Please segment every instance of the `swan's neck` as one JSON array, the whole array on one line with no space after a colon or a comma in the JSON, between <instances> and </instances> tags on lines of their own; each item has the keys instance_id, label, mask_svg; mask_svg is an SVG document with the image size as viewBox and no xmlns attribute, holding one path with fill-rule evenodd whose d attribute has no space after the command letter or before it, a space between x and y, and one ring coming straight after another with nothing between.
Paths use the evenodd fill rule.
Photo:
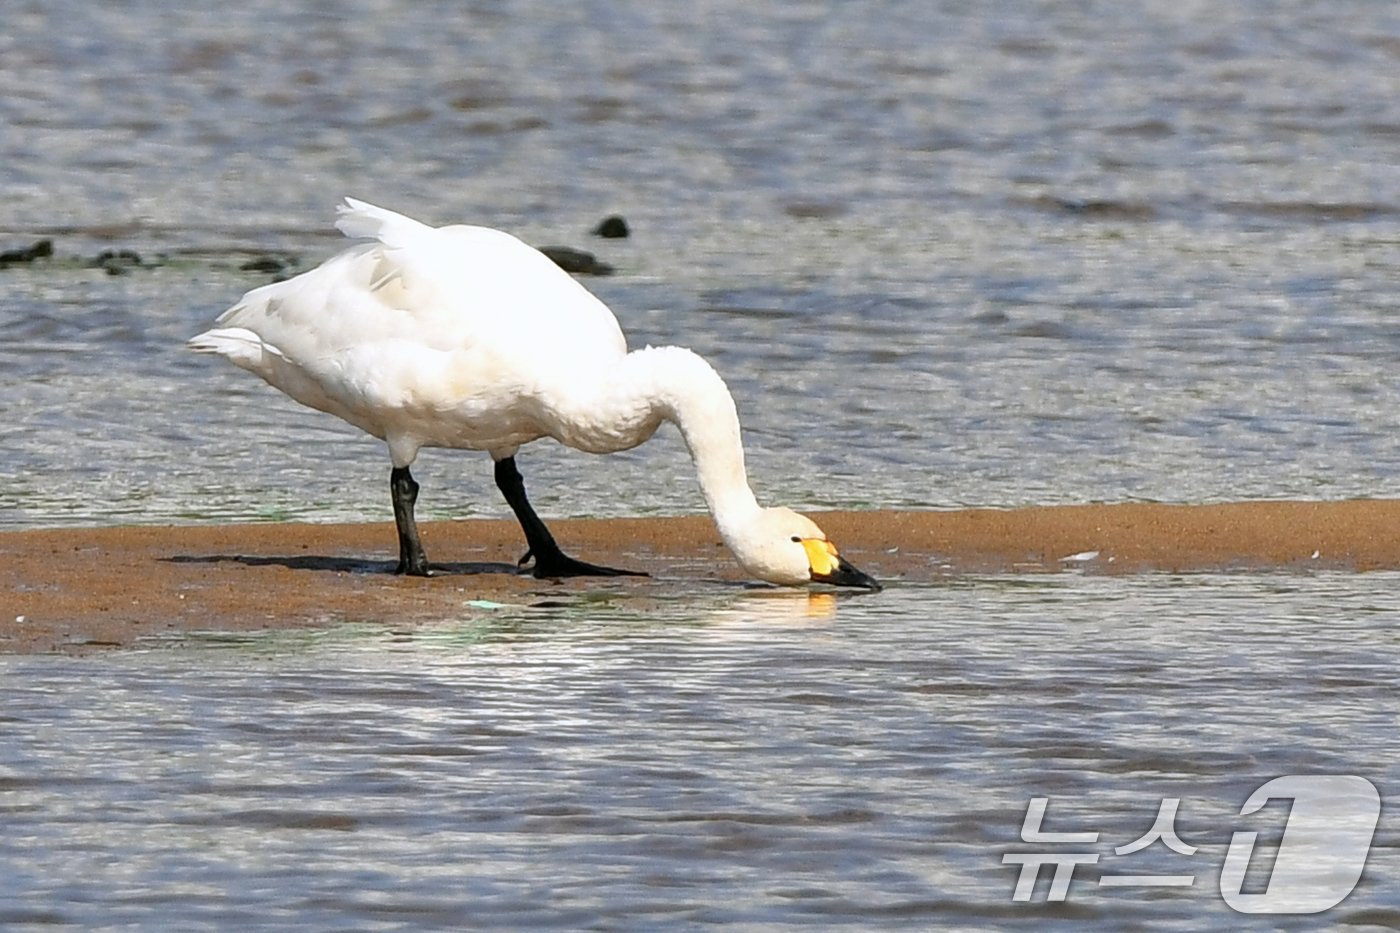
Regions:
<instances>
[{"instance_id":1,"label":"swan's neck","mask_svg":"<svg viewBox=\"0 0 1400 933\"><path fill-rule=\"evenodd\" d=\"M611 381L622 390L617 394L631 397L636 408L646 409L653 424L662 419L676 424L695 464L701 490L722 537L732 546L744 525L751 523L761 510L747 480L738 414L732 397L722 378L703 358L685 348L665 347L634 351L626 356Z\"/></svg>"}]
</instances>

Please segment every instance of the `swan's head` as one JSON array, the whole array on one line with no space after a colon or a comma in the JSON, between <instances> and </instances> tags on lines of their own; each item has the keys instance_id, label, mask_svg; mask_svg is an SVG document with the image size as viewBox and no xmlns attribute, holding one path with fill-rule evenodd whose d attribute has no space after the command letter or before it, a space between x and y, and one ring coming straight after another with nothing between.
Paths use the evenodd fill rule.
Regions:
<instances>
[{"instance_id":1,"label":"swan's head","mask_svg":"<svg viewBox=\"0 0 1400 933\"><path fill-rule=\"evenodd\" d=\"M802 585L820 583L877 590L882 589L876 580L853 566L839 555L836 547L812 520L788 508L768 508L760 510L752 521L728 542L738 561L749 573L764 581L784 585Z\"/></svg>"}]
</instances>

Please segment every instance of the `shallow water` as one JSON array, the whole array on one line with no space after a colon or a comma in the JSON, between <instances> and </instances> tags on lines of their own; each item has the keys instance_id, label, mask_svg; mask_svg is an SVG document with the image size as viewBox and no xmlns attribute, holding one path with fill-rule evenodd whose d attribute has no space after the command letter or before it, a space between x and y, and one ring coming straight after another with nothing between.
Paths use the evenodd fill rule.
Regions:
<instances>
[{"instance_id":1,"label":"shallow water","mask_svg":"<svg viewBox=\"0 0 1400 933\"><path fill-rule=\"evenodd\" d=\"M390 517L381 445L289 402L234 368L184 352L182 341L268 275L238 268L264 251L310 266L336 250L332 206L348 193L442 223L466 220L595 250L619 274L587 281L617 312L634 344L687 344L713 360L737 394L755 486L765 500L807 508L1400 495L1400 298L1400 13L1382 3L735 3L417 3L365 0L325 7L255 1L208 10L47 0L17 4L0 35L0 162L7 182L0 248L55 238L54 260L0 270L0 526ZM1394 793L1394 575L1066 576L972 578L840 600L698 587L673 606L611 602L481 610L408 631L380 618L326 632L189 639L89 658L1 658L0 926L202 928L651 927L727 920L763 927L1237 925L1217 892L1226 843L1238 828L1282 832L1238 816L1248 793L1279 774L1357 774ZM666 432L637 451L601 460L540 444L520 459L544 515L670 514L702 507L680 439ZM1017 834L1031 797L1050 796L1049 826L1102 831L1102 864L1080 870L1067 904L1013 903ZM416 467L424 516L504 515L483 455L428 451ZM1191 889L1106 889L1112 846L1139 837L1172 795L1190 860L1154 845L1123 871L1200 874ZM1362 887L1325 921L1352 927L1397 924L1395 825L1387 812ZM116 276L87 263L104 249L135 249L147 262ZM592 240L586 231L613 210L631 221L632 239Z\"/></svg>"},{"instance_id":2,"label":"shallow water","mask_svg":"<svg viewBox=\"0 0 1400 933\"><path fill-rule=\"evenodd\" d=\"M638 613L623 599L463 610L462 618L408 631L369 621L326 631L186 638L95 658L0 658L7 697L0 779L0 923L112 927L380 929L467 926L636 929L730 921L749 929L820 927L986 928L1141 924L1158 930L1243 922L1221 902L1219 873L1232 832L1250 829L1277 840L1287 808L1241 818L1240 806L1255 788L1282 774L1358 774L1384 789L1396 786L1394 668L1400 658L1393 574L1065 576L987 577L858 597L724 589ZM1037 850L1017 838L1031 796L1050 798L1045 829L1101 832L1099 844L1037 848L1101 852L1100 865L1080 868L1063 904L1046 903L1048 877L1029 903L1011 901L1018 871L1002 854ZM1394 812L1385 812L1362 885L1326 919L1341 929L1400 923ZM1196 852L1187 858L1161 846L1120 857L1112 852L1152 826L1163 796L1181 799L1175 830ZM1106 889L1098 879L1117 874L1193 874L1189 889Z\"/></svg>"},{"instance_id":3,"label":"shallow water","mask_svg":"<svg viewBox=\"0 0 1400 933\"><path fill-rule=\"evenodd\" d=\"M825 4L705 2L658 10L608 2L445 4L366 0L332 11L253 1L208 17L149 2L102 9L56 0L10 15L0 45L0 160L10 177L0 236L17 246L53 234L58 262L0 271L0 524L15 525L186 520L389 518L383 448L320 413L303 412L240 370L184 351L182 341L268 275L237 269L253 250L272 250L312 265L340 246L331 226L336 200L350 193L440 222L467 220L594 249L620 273L588 282L616 309L635 345L681 343L710 356L737 393L759 492L797 507L1007 505L1055 502L1397 495L1400 472L1396 274L1400 271L1400 16L1386 4L1010 3L845 3L836 15ZM602 460L537 444L521 457L533 494L546 514L637 514L702 508L682 445L670 431L635 453ZM425 515L505 514L482 455L428 452L420 465ZM112 247L171 257L168 265L115 277L77 261ZM588 227L611 210L629 217L635 235L627 241L589 239Z\"/></svg>"}]
</instances>

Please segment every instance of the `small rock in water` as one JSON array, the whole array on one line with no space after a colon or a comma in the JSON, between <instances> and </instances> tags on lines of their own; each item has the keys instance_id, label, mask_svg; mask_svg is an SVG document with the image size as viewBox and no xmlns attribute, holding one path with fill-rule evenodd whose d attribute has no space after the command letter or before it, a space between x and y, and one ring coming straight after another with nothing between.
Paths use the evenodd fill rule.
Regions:
<instances>
[{"instance_id":1,"label":"small rock in water","mask_svg":"<svg viewBox=\"0 0 1400 933\"><path fill-rule=\"evenodd\" d=\"M246 261L239 266L240 271L249 271L273 274L280 274L287 270L288 263L285 259L271 255L260 255Z\"/></svg>"},{"instance_id":2,"label":"small rock in water","mask_svg":"<svg viewBox=\"0 0 1400 933\"><path fill-rule=\"evenodd\" d=\"M610 215L602 220L593 230L592 234L605 238L627 238L630 234L630 230L624 218L618 215Z\"/></svg>"},{"instance_id":3,"label":"small rock in water","mask_svg":"<svg viewBox=\"0 0 1400 933\"><path fill-rule=\"evenodd\" d=\"M594 255L586 251L560 246L545 246L537 248L567 272L579 274L604 275L612 274L614 269L611 265L598 261Z\"/></svg>"},{"instance_id":4,"label":"small rock in water","mask_svg":"<svg viewBox=\"0 0 1400 933\"><path fill-rule=\"evenodd\" d=\"M144 265L141 255L132 250L126 249L105 250L93 259L89 264L93 267L104 269L108 275L118 275L125 274L129 269Z\"/></svg>"},{"instance_id":5,"label":"small rock in water","mask_svg":"<svg viewBox=\"0 0 1400 933\"><path fill-rule=\"evenodd\" d=\"M53 253L53 243L51 239L42 239L25 248L7 250L0 253L0 268L10 265L33 262L38 259L51 257Z\"/></svg>"}]
</instances>

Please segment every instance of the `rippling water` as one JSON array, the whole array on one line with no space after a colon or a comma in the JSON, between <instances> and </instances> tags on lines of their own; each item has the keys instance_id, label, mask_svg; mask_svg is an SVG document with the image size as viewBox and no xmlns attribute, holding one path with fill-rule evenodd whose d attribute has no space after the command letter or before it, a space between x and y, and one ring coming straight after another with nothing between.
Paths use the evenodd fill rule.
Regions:
<instances>
[{"instance_id":1,"label":"rippling water","mask_svg":"<svg viewBox=\"0 0 1400 933\"><path fill-rule=\"evenodd\" d=\"M535 242L591 246L621 272L589 283L616 309L634 343L688 344L713 359L737 392L759 491L798 507L995 505L1129 499L1186 501L1397 494L1400 228L1400 15L1383 3L1010 3L991 9L960 3L693 3L674 9L601 2L444 4L365 1L328 8L251 1L208 16L149 2L97 9L57 0L17 10L0 40L0 155L10 178L1 234L16 246L52 234L60 262L0 271L7 297L0 309L0 522L11 525L233 518L388 518L382 448L323 415L301 411L240 371L184 352L182 340L268 275L237 270L251 249L290 253L309 266L333 252L332 205L348 192L439 222L465 220L505 227ZM540 445L521 461L540 505L551 514L628 514L701 508L682 447L671 433L635 454L600 460ZM428 453L422 466L427 514L504 514L482 456ZM76 261L112 247L171 257L168 265L113 278ZM636 234L627 241L589 240L587 229L610 210L627 215Z\"/></svg>"},{"instance_id":2,"label":"rippling water","mask_svg":"<svg viewBox=\"0 0 1400 933\"><path fill-rule=\"evenodd\" d=\"M597 251L619 274L588 282L617 312L634 344L684 343L713 359L738 396L757 490L790 506L929 507L1067 502L1399 495L1400 15L1387 3L944 2L430 3L360 0L331 7L254 1L207 10L150 2L16 2L0 35L0 160L6 180L0 249L53 237L56 258L0 270L0 526L270 519L388 519L381 446L181 344L266 275L238 267L265 252L307 268L337 249L331 209L347 193L442 223L467 220ZM1216 879L1243 800L1267 779L1287 773L1358 773L1388 793L1396 784L1393 575L976 578L846 600L698 590L672 607L585 602L488 611L405 632L386 619L315 634L199 638L94 658L1 658L0 926L407 928L468 925L633 928L729 920L751 929L794 925L867 926L1231 925ZM1111 861L1083 870L1067 904L1012 903L1018 831L1031 796L1051 797L1051 822L1119 845L1144 833L1163 797L1181 797L1180 834L1201 849L1187 864L1158 846L1127 870L1199 873L1191 889L1109 890L1095 885ZM681 443L666 433L638 451L601 460L540 445L520 459L545 514L640 514L701 508ZM427 452L418 469L424 515L504 514L482 455ZM1395 825L1387 814L1362 887L1327 922L1395 926ZM105 249L134 249L146 261L118 276L88 262ZM591 240L587 229L614 210L632 223L630 240Z\"/></svg>"},{"instance_id":3,"label":"rippling water","mask_svg":"<svg viewBox=\"0 0 1400 933\"><path fill-rule=\"evenodd\" d=\"M1162 930L1238 925L1219 897L1219 871L1233 831L1281 832L1282 810L1245 820L1239 809L1251 791L1278 774L1361 774L1384 789L1400 780L1394 753L1395 574L972 578L944 587L903 587L874 598L734 590L639 613L624 600L482 610L411 632L370 624L312 633L198 637L95 658L0 658L7 693L0 777L0 924L347 929L493 926L613 929L734 921L747 930L789 927L989 927L1141 923ZM1050 798L1046 829L1101 832L1101 864L1080 870L1064 904L1046 904L1048 874L1031 903L1012 902L1017 872L1001 855L1036 850L1017 838L1031 796ZM1394 817L1386 813L1361 887L1326 918L1337 929L1400 924ZM1114 856L1151 827L1163 796L1182 800L1175 828L1194 856L1155 849ZM1195 875L1189 889L1106 889L1097 879L1120 873Z\"/></svg>"}]
</instances>

